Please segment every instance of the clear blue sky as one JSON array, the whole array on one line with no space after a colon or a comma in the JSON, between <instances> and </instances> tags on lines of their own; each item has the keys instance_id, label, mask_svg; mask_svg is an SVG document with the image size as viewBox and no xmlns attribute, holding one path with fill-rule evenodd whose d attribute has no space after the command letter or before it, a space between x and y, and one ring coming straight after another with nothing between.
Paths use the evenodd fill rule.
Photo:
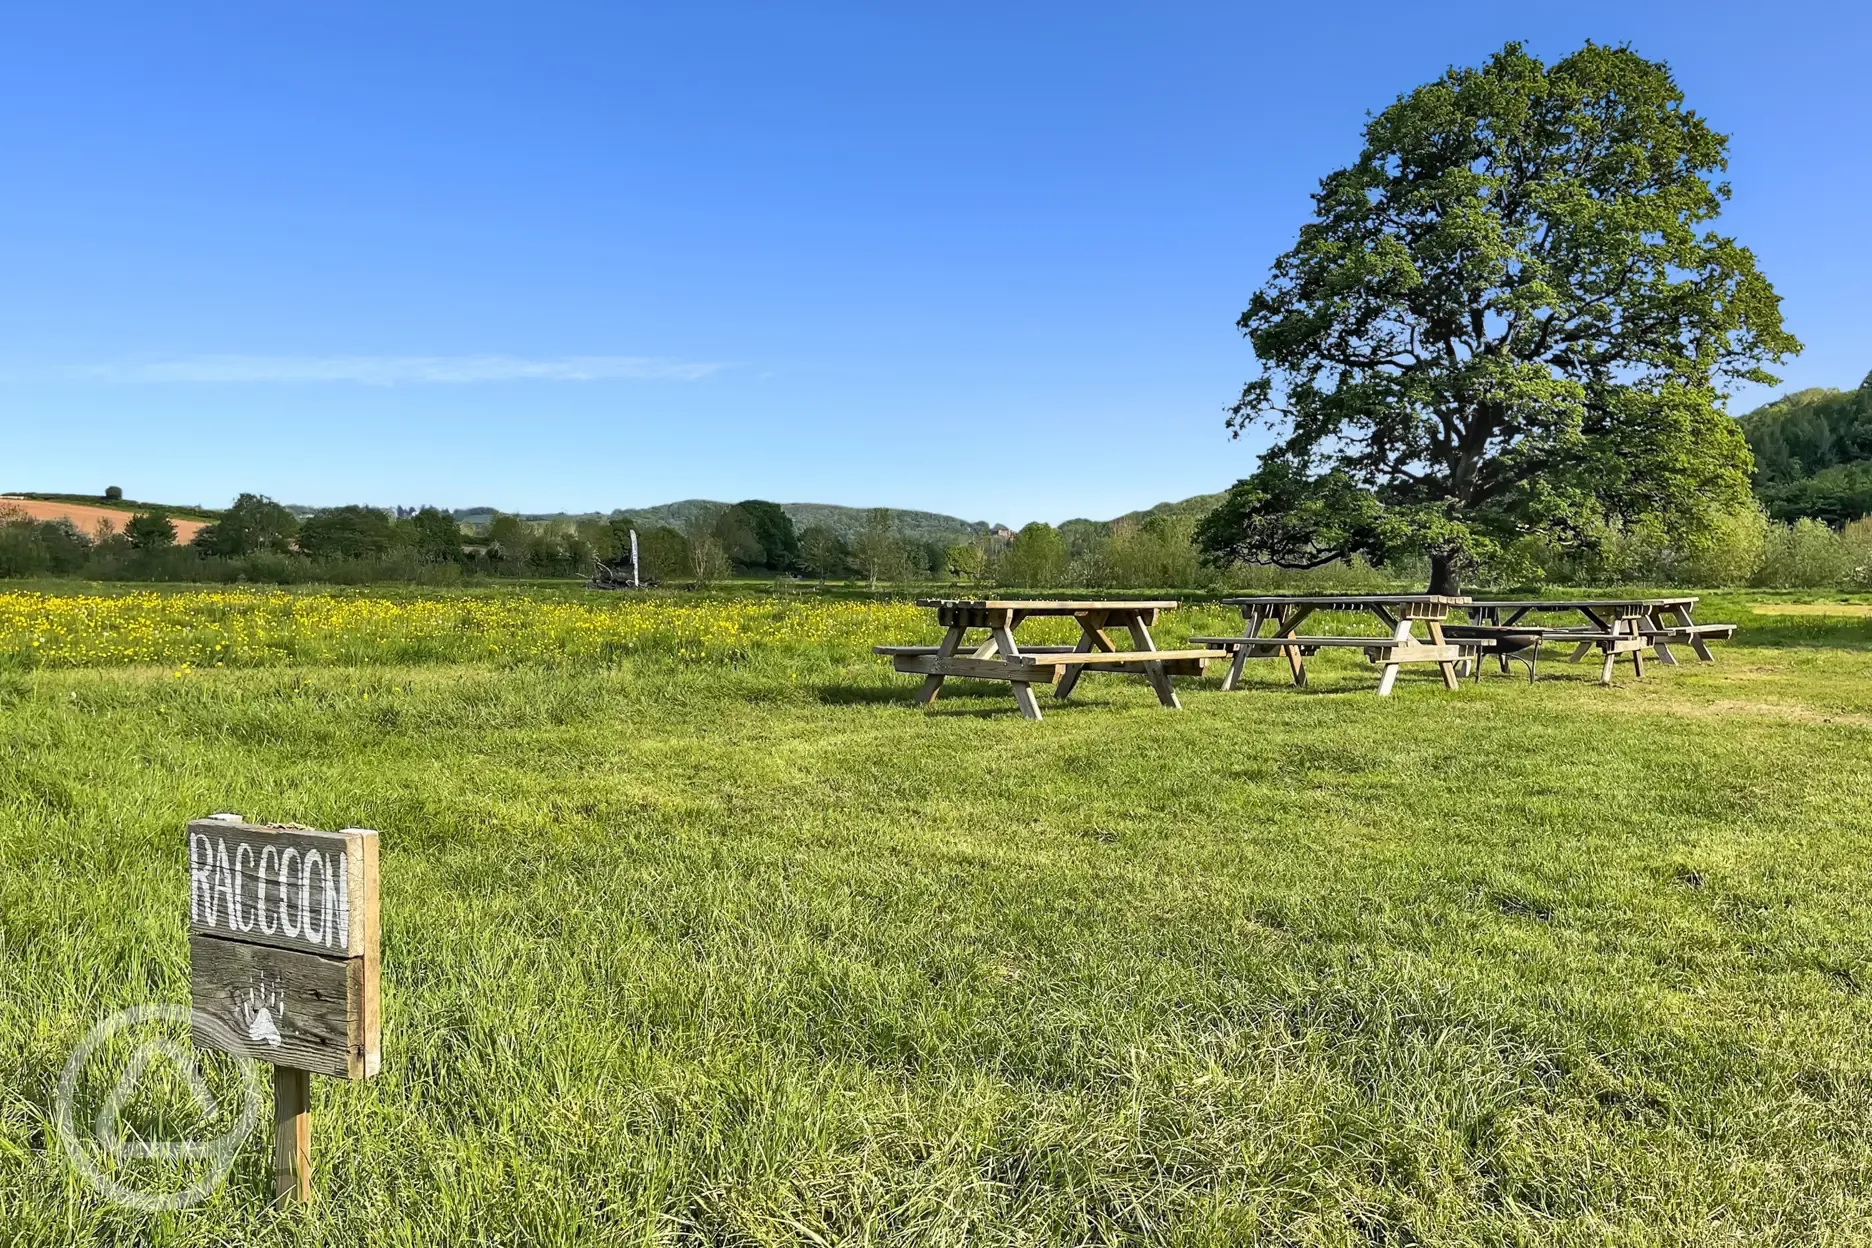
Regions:
<instances>
[{"instance_id":1,"label":"clear blue sky","mask_svg":"<svg viewBox=\"0 0 1872 1248\"><path fill-rule=\"evenodd\" d=\"M1860 3L893 5L534 4L12 5L0 47L0 488L95 492L118 483L133 497L217 505L246 489L294 502L489 504L517 510L606 509L700 496L916 507L1011 523L1099 516L1223 487L1252 468L1254 446L1226 439L1222 413L1252 365L1232 322L1305 216L1316 179L1354 155L1363 116L1453 63L1476 63L1511 37L1551 60L1592 37L1669 61L1695 108L1733 136L1729 230L1756 250L1808 352L1785 371L1788 386L1854 386L1872 367L1872 102L1865 80L1872 10Z\"/></svg>"}]
</instances>

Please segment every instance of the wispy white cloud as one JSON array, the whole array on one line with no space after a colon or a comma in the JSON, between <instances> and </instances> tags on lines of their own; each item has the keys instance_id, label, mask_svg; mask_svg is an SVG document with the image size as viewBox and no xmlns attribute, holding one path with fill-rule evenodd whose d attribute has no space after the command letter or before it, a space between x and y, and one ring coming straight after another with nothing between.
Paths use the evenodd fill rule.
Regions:
<instances>
[{"instance_id":1,"label":"wispy white cloud","mask_svg":"<svg viewBox=\"0 0 1872 1248\"><path fill-rule=\"evenodd\" d=\"M604 355L555 357L534 359L503 355L449 356L297 356L197 355L164 360L95 366L70 371L67 375L93 380L156 383L299 383L342 382L384 386L403 384L457 384L474 382L528 380L567 382L614 380L697 380L720 370L724 365L645 356Z\"/></svg>"}]
</instances>

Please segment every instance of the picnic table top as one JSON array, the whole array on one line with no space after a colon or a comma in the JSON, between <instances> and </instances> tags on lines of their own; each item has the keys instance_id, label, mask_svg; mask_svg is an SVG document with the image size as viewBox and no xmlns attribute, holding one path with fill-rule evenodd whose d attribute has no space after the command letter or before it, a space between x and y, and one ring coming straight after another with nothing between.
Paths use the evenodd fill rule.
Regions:
<instances>
[{"instance_id":1,"label":"picnic table top","mask_svg":"<svg viewBox=\"0 0 1872 1248\"><path fill-rule=\"evenodd\" d=\"M1310 606L1318 608L1341 606L1351 609L1398 604L1423 604L1457 606L1469 605L1472 600L1466 597L1411 593L1385 594L1271 595L1232 596L1218 600L1222 605L1239 606Z\"/></svg>"},{"instance_id":2,"label":"picnic table top","mask_svg":"<svg viewBox=\"0 0 1872 1248\"><path fill-rule=\"evenodd\" d=\"M1585 608L1649 607L1694 606L1699 600L1698 596L1684 596L1575 599L1542 599L1512 600L1478 599L1468 600L1466 605L1472 608L1494 608L1575 610Z\"/></svg>"},{"instance_id":3,"label":"picnic table top","mask_svg":"<svg viewBox=\"0 0 1872 1248\"><path fill-rule=\"evenodd\" d=\"M1017 610L1031 615L1070 614L1082 611L1110 610L1173 609L1180 604L1175 600L986 600L946 599L916 599L916 606L934 609Z\"/></svg>"}]
</instances>

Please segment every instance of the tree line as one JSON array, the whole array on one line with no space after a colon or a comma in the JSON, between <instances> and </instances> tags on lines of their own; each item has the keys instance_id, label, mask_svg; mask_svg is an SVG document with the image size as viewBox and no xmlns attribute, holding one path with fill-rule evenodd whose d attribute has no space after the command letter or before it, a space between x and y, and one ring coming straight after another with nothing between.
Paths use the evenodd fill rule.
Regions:
<instances>
[{"instance_id":1,"label":"tree line","mask_svg":"<svg viewBox=\"0 0 1872 1248\"><path fill-rule=\"evenodd\" d=\"M364 504L323 508L303 518L266 496L245 492L182 545L174 520L161 507L132 511L119 530L104 526L87 534L66 520L34 520L0 502L0 576L85 575L101 579L302 581L408 580L446 582L471 573L554 576L571 574L589 563L591 551L575 534L537 531L507 516L498 539L474 540L447 511L423 506L404 516Z\"/></svg>"}]
</instances>

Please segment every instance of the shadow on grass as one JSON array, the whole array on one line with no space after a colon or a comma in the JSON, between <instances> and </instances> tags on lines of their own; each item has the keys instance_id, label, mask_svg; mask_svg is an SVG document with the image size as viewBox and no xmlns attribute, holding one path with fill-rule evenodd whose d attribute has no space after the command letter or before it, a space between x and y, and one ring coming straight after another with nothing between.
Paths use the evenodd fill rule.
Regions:
<instances>
[{"instance_id":1,"label":"shadow on grass","mask_svg":"<svg viewBox=\"0 0 1872 1248\"><path fill-rule=\"evenodd\" d=\"M830 684L818 686L816 699L826 705L868 705L912 701L915 687L869 686Z\"/></svg>"},{"instance_id":2,"label":"shadow on grass","mask_svg":"<svg viewBox=\"0 0 1872 1248\"><path fill-rule=\"evenodd\" d=\"M952 677L946 681L936 702L926 709L928 714L940 716L983 716L1019 713L1009 686L996 682L968 681ZM874 705L899 704L914 707L917 685L887 686L825 684L817 688L817 699L825 705ZM1095 709L1109 704L1101 699L1085 700L1082 695L1063 701L1051 696L1050 687L1040 686L1033 690L1044 714Z\"/></svg>"}]
</instances>

